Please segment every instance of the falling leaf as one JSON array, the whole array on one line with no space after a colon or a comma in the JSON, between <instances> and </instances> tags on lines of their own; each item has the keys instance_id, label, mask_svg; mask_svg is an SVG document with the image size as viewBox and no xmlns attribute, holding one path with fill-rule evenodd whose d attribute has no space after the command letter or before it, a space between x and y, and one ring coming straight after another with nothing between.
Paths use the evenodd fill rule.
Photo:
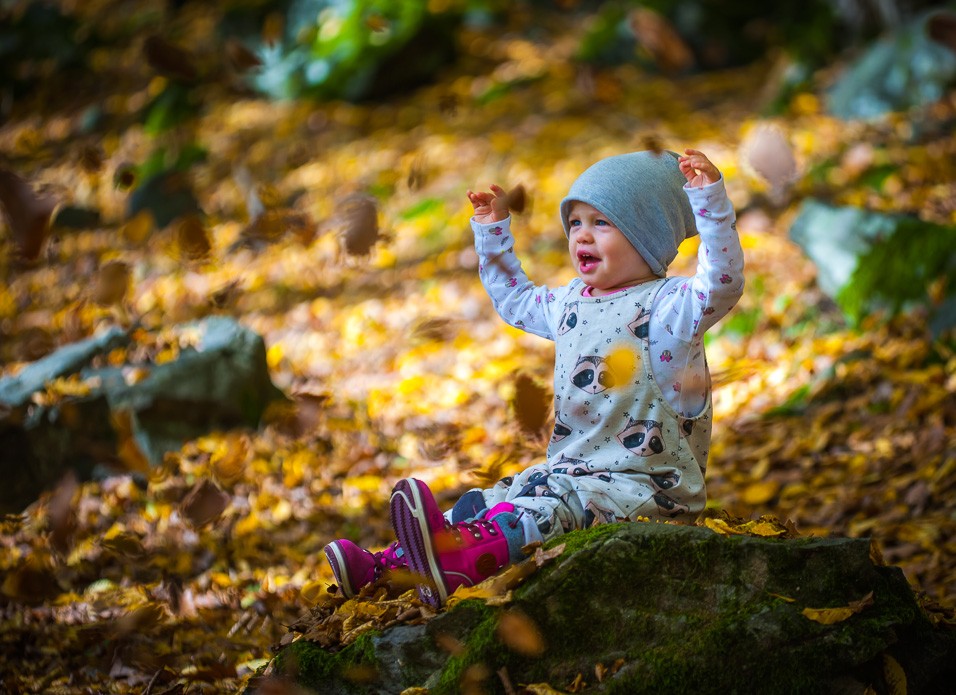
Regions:
<instances>
[{"instance_id":1,"label":"falling leaf","mask_svg":"<svg viewBox=\"0 0 956 695\"><path fill-rule=\"evenodd\" d=\"M112 627L113 632L116 637L122 637L133 633L148 632L156 625L167 618L167 612L161 604L150 602L139 606L130 611L115 621Z\"/></svg>"},{"instance_id":2,"label":"falling leaf","mask_svg":"<svg viewBox=\"0 0 956 695\"><path fill-rule=\"evenodd\" d=\"M522 372L515 377L515 393L512 403L517 422L523 431L531 433L540 432L546 424L550 415L549 391L532 377L526 373Z\"/></svg>"},{"instance_id":3,"label":"falling leaf","mask_svg":"<svg viewBox=\"0 0 956 695\"><path fill-rule=\"evenodd\" d=\"M254 68L258 68L262 65L262 61L256 53L251 50L239 40L234 38L229 38L226 42L226 55L230 65L238 73L244 73Z\"/></svg>"},{"instance_id":4,"label":"falling leaf","mask_svg":"<svg viewBox=\"0 0 956 695\"><path fill-rule=\"evenodd\" d=\"M77 526L76 509L76 498L79 491L79 484L75 473L70 469L61 479L51 494L47 504L50 528L50 539L51 545L57 552L64 554L70 549Z\"/></svg>"},{"instance_id":5,"label":"falling leaf","mask_svg":"<svg viewBox=\"0 0 956 695\"><path fill-rule=\"evenodd\" d=\"M506 193L506 203L509 210L519 214L525 212L529 199L525 186L522 184L518 184Z\"/></svg>"},{"instance_id":6,"label":"falling leaf","mask_svg":"<svg viewBox=\"0 0 956 695\"><path fill-rule=\"evenodd\" d=\"M761 123L751 129L741 143L741 157L744 163L770 186L770 196L776 202L782 202L787 189L797 178L797 165L793 149L781 127L770 123Z\"/></svg>"},{"instance_id":7,"label":"falling leaf","mask_svg":"<svg viewBox=\"0 0 956 695\"><path fill-rule=\"evenodd\" d=\"M775 498L780 489L780 483L775 480L765 480L749 484L743 491L741 497L742 501L751 506L760 506L768 503Z\"/></svg>"},{"instance_id":8,"label":"falling leaf","mask_svg":"<svg viewBox=\"0 0 956 695\"><path fill-rule=\"evenodd\" d=\"M540 657L545 651L545 641L540 629L534 621L522 611L513 608L505 611L500 615L496 630L499 639L507 646L514 651L525 656Z\"/></svg>"},{"instance_id":9,"label":"falling leaf","mask_svg":"<svg viewBox=\"0 0 956 695\"><path fill-rule=\"evenodd\" d=\"M629 16L629 27L640 44L661 71L670 74L686 71L694 65L694 55L680 35L663 15L647 7L641 7L632 11Z\"/></svg>"},{"instance_id":10,"label":"falling leaf","mask_svg":"<svg viewBox=\"0 0 956 695\"><path fill-rule=\"evenodd\" d=\"M17 252L22 259L32 261L38 258L49 235L51 217L57 203L50 197L38 195L26 181L11 171L0 169L0 210L4 215L11 231Z\"/></svg>"},{"instance_id":11,"label":"falling leaf","mask_svg":"<svg viewBox=\"0 0 956 695\"><path fill-rule=\"evenodd\" d=\"M342 200L339 206L341 219L343 224L342 237L345 249L349 255L358 256L368 255L374 245L380 238L378 222L378 209L375 201L372 197L355 194Z\"/></svg>"},{"instance_id":12,"label":"falling leaf","mask_svg":"<svg viewBox=\"0 0 956 695\"><path fill-rule=\"evenodd\" d=\"M122 261L110 261L102 266L94 279L90 297L93 302L100 305L106 306L122 302L129 291L130 277L130 269L128 264Z\"/></svg>"},{"instance_id":13,"label":"falling leaf","mask_svg":"<svg viewBox=\"0 0 956 695\"><path fill-rule=\"evenodd\" d=\"M232 434L223 437L219 445L212 455L210 464L215 475L219 481L228 486L233 484L243 476L250 454L250 440L245 434Z\"/></svg>"},{"instance_id":14,"label":"falling leaf","mask_svg":"<svg viewBox=\"0 0 956 695\"><path fill-rule=\"evenodd\" d=\"M153 231L155 226L155 221L153 215L147 210L141 210L124 224L121 233L123 237L134 244L138 245L142 244L149 238Z\"/></svg>"},{"instance_id":15,"label":"falling leaf","mask_svg":"<svg viewBox=\"0 0 956 695\"><path fill-rule=\"evenodd\" d=\"M207 257L211 249L211 244L204 223L198 215L190 214L178 219L176 223L176 238L179 251L186 258L192 260L200 260Z\"/></svg>"},{"instance_id":16,"label":"falling leaf","mask_svg":"<svg viewBox=\"0 0 956 695\"><path fill-rule=\"evenodd\" d=\"M139 537L132 533L124 532L120 532L105 537L100 540L100 545L108 551L116 555L131 559L137 559L142 557L145 552L142 542Z\"/></svg>"},{"instance_id":17,"label":"falling leaf","mask_svg":"<svg viewBox=\"0 0 956 695\"><path fill-rule=\"evenodd\" d=\"M135 429L132 412L128 410L113 410L110 414L111 423L117 439L117 455L120 461L126 469L132 472L147 473L152 469L149 460L143 452L135 437Z\"/></svg>"},{"instance_id":18,"label":"falling leaf","mask_svg":"<svg viewBox=\"0 0 956 695\"><path fill-rule=\"evenodd\" d=\"M377 14L371 14L366 19L366 26L372 31L376 33L386 32L390 28L391 24L387 19Z\"/></svg>"},{"instance_id":19,"label":"falling leaf","mask_svg":"<svg viewBox=\"0 0 956 695\"><path fill-rule=\"evenodd\" d=\"M852 602L847 607L824 608L820 609L814 608L806 608L802 610L802 614L809 619L820 624L827 625L838 623L846 620L860 612L865 608L873 604L873 592L871 592L858 601Z\"/></svg>"},{"instance_id":20,"label":"falling leaf","mask_svg":"<svg viewBox=\"0 0 956 695\"><path fill-rule=\"evenodd\" d=\"M192 488L181 503L181 511L184 517L196 528L200 528L218 519L228 506L230 499L228 495L223 492L213 483L207 479L203 479Z\"/></svg>"},{"instance_id":21,"label":"falling leaf","mask_svg":"<svg viewBox=\"0 0 956 695\"><path fill-rule=\"evenodd\" d=\"M612 378L615 385L630 383L639 365L639 355L633 348L625 344L614 346L606 358L606 362Z\"/></svg>"}]
</instances>

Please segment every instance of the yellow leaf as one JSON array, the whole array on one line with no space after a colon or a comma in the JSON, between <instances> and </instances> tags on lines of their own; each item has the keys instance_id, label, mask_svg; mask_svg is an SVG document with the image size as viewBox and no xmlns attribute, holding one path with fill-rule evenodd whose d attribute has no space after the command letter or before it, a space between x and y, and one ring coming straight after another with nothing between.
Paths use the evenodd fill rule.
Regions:
<instances>
[{"instance_id":1,"label":"yellow leaf","mask_svg":"<svg viewBox=\"0 0 956 695\"><path fill-rule=\"evenodd\" d=\"M889 695L907 695L907 680L905 672L897 660L888 654L883 653L883 668L884 678L888 687L888 691Z\"/></svg>"},{"instance_id":2,"label":"yellow leaf","mask_svg":"<svg viewBox=\"0 0 956 695\"><path fill-rule=\"evenodd\" d=\"M827 625L838 623L846 620L854 615L854 611L846 607L841 607L837 608L827 608L821 609L807 608L803 609L802 614L809 619L820 624Z\"/></svg>"},{"instance_id":3,"label":"yellow leaf","mask_svg":"<svg viewBox=\"0 0 956 695\"><path fill-rule=\"evenodd\" d=\"M703 521L705 526L715 532L721 535L728 535L737 534L738 532L729 525L725 520L717 518L707 518Z\"/></svg>"},{"instance_id":4,"label":"yellow leaf","mask_svg":"<svg viewBox=\"0 0 956 695\"><path fill-rule=\"evenodd\" d=\"M542 655L545 650L545 643L543 635L535 622L523 612L517 609L511 609L501 615L498 622L497 633L500 640L512 650L526 656L537 657Z\"/></svg>"},{"instance_id":5,"label":"yellow leaf","mask_svg":"<svg viewBox=\"0 0 956 695\"><path fill-rule=\"evenodd\" d=\"M786 533L786 529L778 526L770 522L764 521L759 521L747 526L747 532L753 535L764 537L774 537L782 535Z\"/></svg>"},{"instance_id":6,"label":"yellow leaf","mask_svg":"<svg viewBox=\"0 0 956 695\"><path fill-rule=\"evenodd\" d=\"M765 504L771 501L777 494L780 488L779 482L771 480L767 480L753 483L745 488L742 494L742 499L745 504L752 506L757 506Z\"/></svg>"},{"instance_id":7,"label":"yellow leaf","mask_svg":"<svg viewBox=\"0 0 956 695\"><path fill-rule=\"evenodd\" d=\"M829 625L844 621L873 604L873 592L871 592L859 600L851 602L848 606L844 607L826 608L819 609L813 608L807 608L803 609L802 614L809 619L824 625Z\"/></svg>"},{"instance_id":8,"label":"yellow leaf","mask_svg":"<svg viewBox=\"0 0 956 695\"><path fill-rule=\"evenodd\" d=\"M795 603L796 599L778 594L774 593L768 594L773 597L784 601L788 603Z\"/></svg>"},{"instance_id":9,"label":"yellow leaf","mask_svg":"<svg viewBox=\"0 0 956 695\"><path fill-rule=\"evenodd\" d=\"M531 695L564 695L565 691L558 690L546 683L536 683L534 684L528 684L523 686L524 690Z\"/></svg>"},{"instance_id":10,"label":"yellow leaf","mask_svg":"<svg viewBox=\"0 0 956 695\"><path fill-rule=\"evenodd\" d=\"M613 348L606 359L606 363L613 377L613 383L618 384L629 383L636 371L639 360L638 355L634 349L626 345L620 345Z\"/></svg>"}]
</instances>

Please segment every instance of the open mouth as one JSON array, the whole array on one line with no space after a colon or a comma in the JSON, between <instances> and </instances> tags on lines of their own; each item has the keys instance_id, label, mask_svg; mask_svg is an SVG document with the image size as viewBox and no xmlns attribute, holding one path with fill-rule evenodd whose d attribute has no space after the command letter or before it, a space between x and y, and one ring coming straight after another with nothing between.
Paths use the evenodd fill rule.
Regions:
<instances>
[{"instance_id":1,"label":"open mouth","mask_svg":"<svg viewBox=\"0 0 956 695\"><path fill-rule=\"evenodd\" d=\"M587 273L591 272L596 268L600 261L598 257L586 252L578 252L577 257L579 264L580 273Z\"/></svg>"}]
</instances>

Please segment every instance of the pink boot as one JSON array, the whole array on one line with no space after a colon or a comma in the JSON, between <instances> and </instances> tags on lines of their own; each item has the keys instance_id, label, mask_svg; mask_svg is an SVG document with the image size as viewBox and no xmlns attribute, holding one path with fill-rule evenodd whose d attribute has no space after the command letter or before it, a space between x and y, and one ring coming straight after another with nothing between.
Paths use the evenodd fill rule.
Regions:
<instances>
[{"instance_id":1,"label":"pink boot","mask_svg":"<svg viewBox=\"0 0 956 695\"><path fill-rule=\"evenodd\" d=\"M338 539L327 544L324 549L337 583L346 598L352 598L366 585L380 578L386 570L404 568L408 565L403 552L398 542L394 542L384 550L373 553L360 547L348 539Z\"/></svg>"},{"instance_id":2,"label":"pink boot","mask_svg":"<svg viewBox=\"0 0 956 695\"><path fill-rule=\"evenodd\" d=\"M392 491L390 506L391 520L400 544L405 550L409 569L422 576L425 581L417 588L422 601L436 607L442 605L449 594L462 585L471 586L498 572L502 568L522 558L521 547L525 544L524 532L511 504L495 505L486 515L486 519L450 524L441 513L427 485L415 479L408 478L400 481Z\"/></svg>"}]
</instances>

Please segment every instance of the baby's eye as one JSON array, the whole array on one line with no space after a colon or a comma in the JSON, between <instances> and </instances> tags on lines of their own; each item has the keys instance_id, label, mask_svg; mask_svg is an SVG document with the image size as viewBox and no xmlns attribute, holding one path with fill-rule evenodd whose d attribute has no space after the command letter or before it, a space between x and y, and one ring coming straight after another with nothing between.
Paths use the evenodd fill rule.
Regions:
<instances>
[{"instance_id":1,"label":"baby's eye","mask_svg":"<svg viewBox=\"0 0 956 695\"><path fill-rule=\"evenodd\" d=\"M580 220L572 219L570 220L569 221L569 225L572 227L576 226L580 226L581 223Z\"/></svg>"},{"instance_id":2,"label":"baby's eye","mask_svg":"<svg viewBox=\"0 0 956 695\"><path fill-rule=\"evenodd\" d=\"M595 221L595 225L598 226L606 226L609 224L606 220L600 219L599 219Z\"/></svg>"}]
</instances>

